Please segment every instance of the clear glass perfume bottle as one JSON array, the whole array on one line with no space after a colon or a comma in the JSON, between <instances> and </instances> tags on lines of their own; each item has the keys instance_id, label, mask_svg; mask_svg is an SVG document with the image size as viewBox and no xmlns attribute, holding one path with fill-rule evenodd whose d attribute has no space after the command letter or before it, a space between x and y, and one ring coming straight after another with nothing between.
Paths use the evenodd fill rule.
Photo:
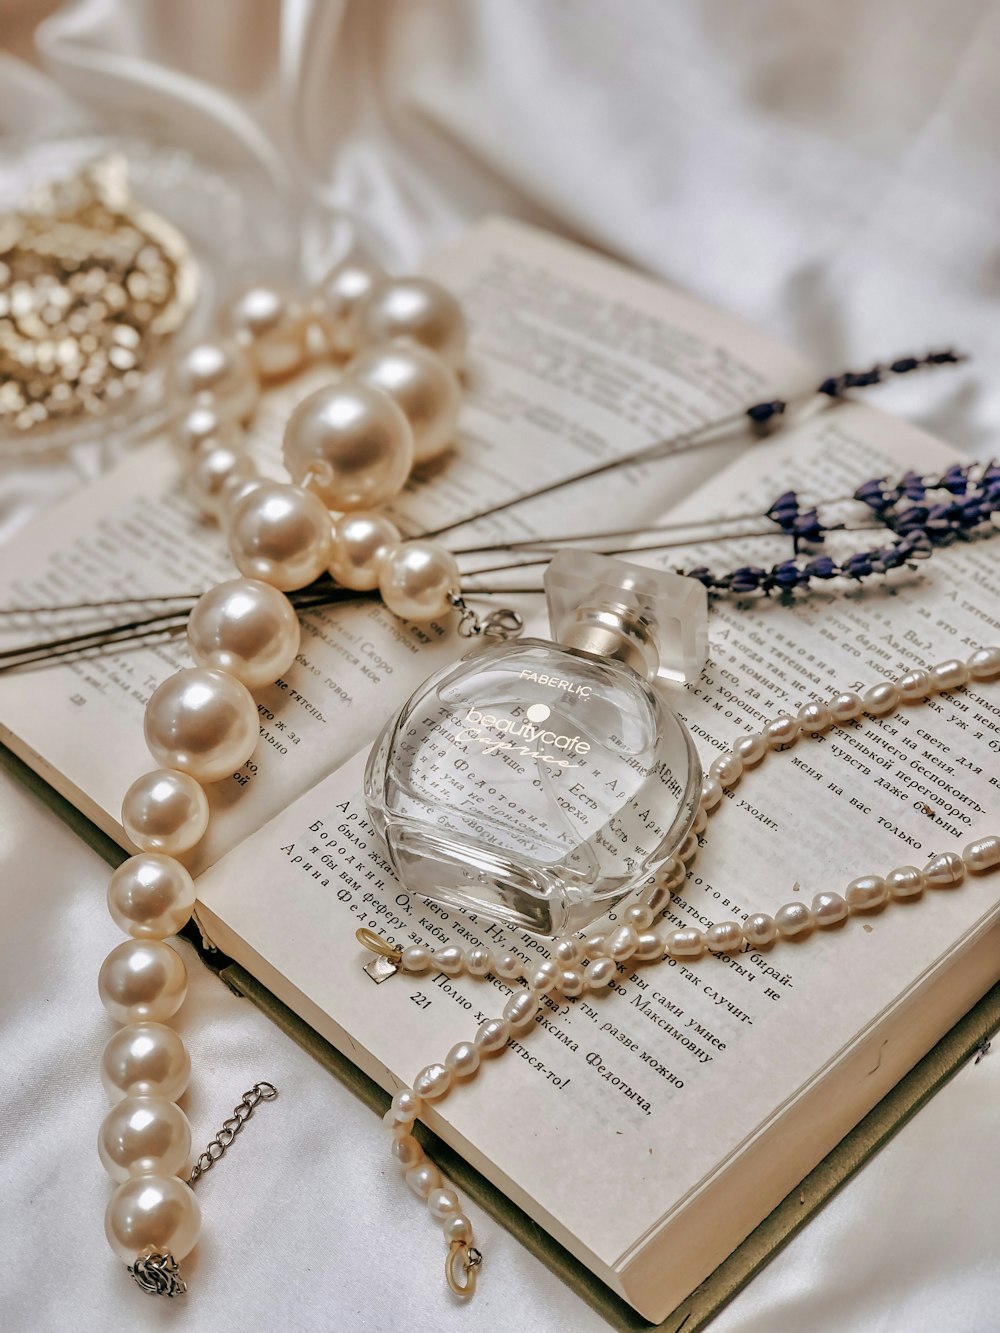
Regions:
<instances>
[{"instance_id":1,"label":"clear glass perfume bottle","mask_svg":"<svg viewBox=\"0 0 1000 1333\"><path fill-rule=\"evenodd\" d=\"M367 809L403 885L416 894L546 936L582 928L642 885L682 842L696 815L702 774L690 735L654 682L658 677L679 682L696 679L706 659L706 591L698 582L576 549L559 554L548 567L545 583L553 642L530 638L475 650L428 679L383 730L369 758L366 776Z\"/></svg>"}]
</instances>

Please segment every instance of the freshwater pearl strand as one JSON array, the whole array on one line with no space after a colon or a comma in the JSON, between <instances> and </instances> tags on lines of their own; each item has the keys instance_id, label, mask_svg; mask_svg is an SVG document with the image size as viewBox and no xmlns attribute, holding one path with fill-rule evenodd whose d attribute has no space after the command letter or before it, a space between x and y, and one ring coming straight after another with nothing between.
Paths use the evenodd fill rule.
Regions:
<instances>
[{"instance_id":1,"label":"freshwater pearl strand","mask_svg":"<svg viewBox=\"0 0 1000 1333\"><path fill-rule=\"evenodd\" d=\"M187 1088L192 1063L180 1036L166 1024L184 1002L188 980L183 960L167 940L185 926L195 906L195 884L180 858L202 840L210 820L205 785L231 777L249 760L259 740L258 708L252 692L270 686L290 669L300 648L300 622L285 593L307 585L328 570L344 586L363 591L379 587L388 609L412 621L449 615L458 593L458 568L447 549L427 541L402 542L392 521L371 510L399 493L413 464L437 456L454 438L467 329L460 308L448 292L426 279L388 279L369 262L351 259L329 274L308 304L261 284L242 292L223 313L228 337L190 347L174 364L169 375L176 411L171 439L185 462L189 489L207 514L222 523L240 576L203 594L188 619L188 646L194 663L161 683L146 704L145 739L158 768L135 780L124 797L121 823L139 852L114 871L108 891L108 911L128 938L108 954L97 983L104 1008L121 1027L105 1046L100 1074L112 1104L99 1133L100 1158L117 1186L104 1219L109 1243L144 1288L179 1295L185 1288L176 1268L197 1243L201 1221L198 1201L183 1174L191 1153L191 1127L177 1103ZM357 356L346 375L299 403L288 424L283 445L293 485L263 481L245 450L241 425L256 407L261 384L296 373L308 357L312 326L319 326L332 356ZM449 1203L435 1200L442 1218Z\"/></svg>"},{"instance_id":2,"label":"freshwater pearl strand","mask_svg":"<svg viewBox=\"0 0 1000 1333\"><path fill-rule=\"evenodd\" d=\"M428 1104L441 1101L454 1086L475 1076L486 1057L500 1054L510 1040L533 1026L545 996L573 997L607 990L622 964L693 961L707 953L728 954L840 926L850 917L878 912L891 900L912 900L928 889L956 887L969 874L981 874L1000 868L1000 834L971 841L961 852L945 852L932 857L922 869L902 865L885 874L855 877L841 892L823 890L808 902L784 903L774 914L750 913L742 922L723 921L706 928L654 929L655 919L668 909L674 891L685 881L711 814L721 806L725 791L737 785L745 770L759 764L769 752L791 748L801 737L849 724L865 715L882 718L898 707L918 704L929 696L1000 677L1000 646L975 651L966 662L951 658L927 671L915 668L893 681L880 681L862 693L840 692L827 702L812 701L765 724L759 733L743 736L709 766L691 833L634 902L624 909L622 921L585 937L561 937L552 944L550 956L527 965L520 956L483 947L448 946L438 951L416 944L397 950L367 931L358 933L362 944L391 958L404 972L489 977L524 986L512 992L500 1017L483 1021L472 1039L453 1046L443 1061L421 1069L411 1087L397 1091L383 1120L392 1132L392 1153L408 1183L442 1225L449 1248L445 1272L452 1291L471 1296L481 1255L474 1247L473 1227L452 1189L443 1187L439 1172L426 1158L411 1130Z\"/></svg>"}]
</instances>

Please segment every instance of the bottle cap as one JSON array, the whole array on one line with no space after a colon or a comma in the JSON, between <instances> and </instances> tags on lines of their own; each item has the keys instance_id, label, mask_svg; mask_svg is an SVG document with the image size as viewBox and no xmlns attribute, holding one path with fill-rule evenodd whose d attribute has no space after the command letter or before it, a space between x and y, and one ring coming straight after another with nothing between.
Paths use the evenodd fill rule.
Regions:
<instances>
[{"instance_id":1,"label":"bottle cap","mask_svg":"<svg viewBox=\"0 0 1000 1333\"><path fill-rule=\"evenodd\" d=\"M543 578L553 639L567 647L623 662L650 681L658 678L680 684L698 680L707 658L707 590L694 579L574 548L561 551L550 563Z\"/></svg>"}]
</instances>

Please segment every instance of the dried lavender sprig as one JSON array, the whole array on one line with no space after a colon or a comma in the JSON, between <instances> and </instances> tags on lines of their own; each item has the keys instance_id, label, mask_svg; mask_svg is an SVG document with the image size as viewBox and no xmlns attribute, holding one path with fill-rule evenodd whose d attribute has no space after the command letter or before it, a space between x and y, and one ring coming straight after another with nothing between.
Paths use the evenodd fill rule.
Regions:
<instances>
[{"instance_id":1,"label":"dried lavender sprig","mask_svg":"<svg viewBox=\"0 0 1000 1333\"><path fill-rule=\"evenodd\" d=\"M716 524L766 518L794 540L796 554L802 546L820 546L829 532L876 530L886 525L901 535L918 530L967 530L987 520L1000 506L1000 468L994 463L983 464L980 478L972 477L979 464L953 465L943 474L917 478L910 472L895 489L901 494L913 494L917 483L922 494L942 488L958 497L948 504L922 508L913 506L896 517L887 508L868 505L876 523L821 523L816 506L802 510L796 492L788 491L779 496L762 515L757 511L715 520ZM577 535L571 538L517 543L495 547L484 546L454 553L471 554L497 549L537 553L540 558L489 566L471 572L478 575L540 564L561 547L559 541L578 540L596 541L658 533L671 533L709 525L710 519L694 523L682 523L638 529L610 530ZM707 534L601 551L611 555L779 535L769 528ZM854 494L826 502L831 505L862 497L876 487L887 490L885 477L861 484Z\"/></svg>"},{"instance_id":2,"label":"dried lavender sprig","mask_svg":"<svg viewBox=\"0 0 1000 1333\"><path fill-rule=\"evenodd\" d=\"M863 503L884 526L901 535L915 530L967 531L985 521L1000 507L1000 467L993 461L983 464L953 464L944 473L921 476L909 470L898 483L890 483L886 477L873 478L861 484L850 498ZM797 553L800 543L820 544L828 532L844 527L844 523L823 525L815 507L802 510L796 491L787 491L777 498L767 511L767 517L792 539ZM946 503L924 503L929 493L943 491L954 497ZM903 509L896 507L904 500L911 502Z\"/></svg>"},{"instance_id":3,"label":"dried lavender sprig","mask_svg":"<svg viewBox=\"0 0 1000 1333\"><path fill-rule=\"evenodd\" d=\"M748 419L758 433L772 430L790 407L804 405L819 395L831 400L841 399L848 391L881 383L889 376L903 375L924 368L958 364L968 359L966 355L951 349L928 352L922 357L904 356L887 363L879 363L864 372L843 372L839 375L826 377L814 390L786 399L775 399L753 404L745 409L675 436L662 439L624 456L595 466L491 506L417 535L428 538L438 538L452 531L568 486L636 463L656 461L718 442L714 437Z\"/></svg>"},{"instance_id":4,"label":"dried lavender sprig","mask_svg":"<svg viewBox=\"0 0 1000 1333\"><path fill-rule=\"evenodd\" d=\"M958 364L968 360L968 356L953 349L946 349L939 351L932 351L921 357L907 356L898 358L888 363L877 363L866 371L860 372L847 371L838 376L827 377L818 387L816 392L832 399L842 398L849 390L869 387L883 383L887 377L904 375L923 368ZM784 414L789 404L781 399L757 404L747 410L746 414L756 425L768 425L776 417Z\"/></svg>"},{"instance_id":5,"label":"dried lavender sprig","mask_svg":"<svg viewBox=\"0 0 1000 1333\"><path fill-rule=\"evenodd\" d=\"M814 557L803 566L794 559L779 562L768 569L745 565L719 577L703 565L689 569L679 568L674 572L694 578L703 583L710 595L733 594L743 597L755 593L767 595L774 591L786 593L804 589L814 580L827 581L843 577L858 582L868 577L883 574L891 569L929 558L934 548L928 540L920 536L914 536L889 547L860 552L839 563L827 554ZM466 590L469 595L491 595L539 593L544 589L535 586L487 587L469 585Z\"/></svg>"},{"instance_id":6,"label":"dried lavender sprig","mask_svg":"<svg viewBox=\"0 0 1000 1333\"><path fill-rule=\"evenodd\" d=\"M768 569L752 566L743 566L722 575L716 575L708 567L678 568L677 573L698 579L712 595L733 594L743 597L756 593L768 595L772 592L790 593L806 589L814 580L825 581L842 578L858 582L903 566L914 567L914 562L929 558L937 548L959 540L970 540L975 532L964 527L949 530L917 531L907 534L891 545L872 548L853 554L841 562L826 554L814 555L802 564L798 556L776 563ZM467 594L485 595L541 592L542 588L530 586L488 587L466 584ZM992 535L998 530L991 524L979 524ZM622 554L644 549L664 549L662 548L630 548ZM515 570L525 566L517 565L507 567Z\"/></svg>"},{"instance_id":7,"label":"dried lavender sprig","mask_svg":"<svg viewBox=\"0 0 1000 1333\"><path fill-rule=\"evenodd\" d=\"M701 566L681 572L700 581L713 594L727 593L744 596L756 593L768 595L772 592L790 593L808 587L814 580L827 581L838 578L846 578L859 583L866 578L884 574L893 569L929 558L933 552L933 543L923 534L914 534L886 547L878 547L857 553L840 562L825 554L814 556L802 565L794 558L779 562L768 569L744 566L720 576L713 574L707 567Z\"/></svg>"}]
</instances>

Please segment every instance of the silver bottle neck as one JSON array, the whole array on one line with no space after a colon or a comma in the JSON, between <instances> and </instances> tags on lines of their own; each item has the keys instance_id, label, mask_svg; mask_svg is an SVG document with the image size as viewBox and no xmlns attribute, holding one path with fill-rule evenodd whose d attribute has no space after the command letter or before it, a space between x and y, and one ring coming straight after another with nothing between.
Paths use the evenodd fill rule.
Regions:
<instances>
[{"instance_id":1,"label":"silver bottle neck","mask_svg":"<svg viewBox=\"0 0 1000 1333\"><path fill-rule=\"evenodd\" d=\"M586 605L578 608L573 623L564 630L560 640L566 646L596 657L622 662L649 682L656 678L660 663L652 621L626 605L609 602L597 605Z\"/></svg>"}]
</instances>

